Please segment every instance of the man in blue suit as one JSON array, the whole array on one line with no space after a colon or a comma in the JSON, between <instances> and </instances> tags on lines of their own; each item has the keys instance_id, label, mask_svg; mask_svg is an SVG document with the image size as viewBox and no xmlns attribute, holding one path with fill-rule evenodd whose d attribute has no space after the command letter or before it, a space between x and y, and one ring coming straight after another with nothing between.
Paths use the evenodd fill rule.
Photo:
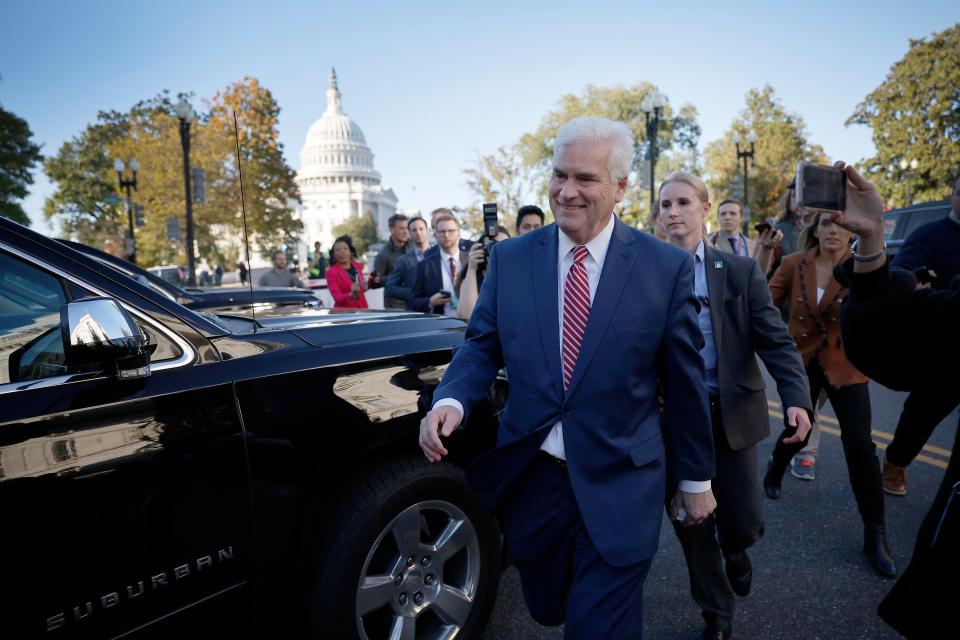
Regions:
<instances>
[{"instance_id":1,"label":"man in blue suit","mask_svg":"<svg viewBox=\"0 0 960 640\"><path fill-rule=\"evenodd\" d=\"M534 618L545 625L565 624L565 638L610 640L642 637L642 586L657 546L667 465L680 483L670 515L698 526L716 507L709 482L714 468L710 415L693 286L693 260L687 253L628 227L613 216L614 205L623 198L635 145L625 123L584 116L562 126L557 133L549 199L557 223L495 246L465 338L435 393L436 403L421 424L420 444L427 458L436 462L448 453L440 438L469 420L470 408L485 397L499 369L506 366L511 392L501 420L497 446L468 469L468 479L490 508L500 514L511 555L520 572L525 598ZM657 393L664 397L662 417Z\"/></svg>"},{"instance_id":2,"label":"man in blue suit","mask_svg":"<svg viewBox=\"0 0 960 640\"><path fill-rule=\"evenodd\" d=\"M424 253L423 260L417 265L415 282L412 293L406 304L408 310L431 311L437 314L458 317L455 285L457 274L468 259L468 253L459 248L460 232L459 222L451 215L444 215L437 216L434 227L434 233L437 239L437 245Z\"/></svg>"}]
</instances>

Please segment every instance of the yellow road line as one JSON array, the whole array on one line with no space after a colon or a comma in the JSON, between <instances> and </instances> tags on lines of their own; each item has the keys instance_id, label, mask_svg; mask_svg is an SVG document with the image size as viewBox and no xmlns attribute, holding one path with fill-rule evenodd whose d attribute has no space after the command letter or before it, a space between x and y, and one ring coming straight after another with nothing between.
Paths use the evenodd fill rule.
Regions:
<instances>
[{"instance_id":1,"label":"yellow road line","mask_svg":"<svg viewBox=\"0 0 960 640\"><path fill-rule=\"evenodd\" d=\"M947 462L921 454L918 454L915 459L920 461L945 470L948 466ZM819 427L821 431L839 437L842 431L821 424ZM874 440L875 445L884 450L887 448L887 443ZM770 411L769 414L774 417L783 419L783 414L775 411ZM946 452L949 461L949 452ZM929 449L925 445L924 449ZM875 434L878 432L871 432Z\"/></svg>"},{"instance_id":2,"label":"yellow road line","mask_svg":"<svg viewBox=\"0 0 960 640\"><path fill-rule=\"evenodd\" d=\"M922 448L927 452L941 455L949 459L952 451L932 445L928 444ZM826 423L839 426L839 422L831 416L825 415L821 412L818 418L821 424L821 428L825 428L822 423ZM871 434L877 437L884 438L888 440L893 440L894 435L884 431L875 430L871 430ZM769 407L777 408L782 407L780 403L774 401L768 400ZM840 435L838 430L835 435ZM783 414L775 414L781 417Z\"/></svg>"}]
</instances>

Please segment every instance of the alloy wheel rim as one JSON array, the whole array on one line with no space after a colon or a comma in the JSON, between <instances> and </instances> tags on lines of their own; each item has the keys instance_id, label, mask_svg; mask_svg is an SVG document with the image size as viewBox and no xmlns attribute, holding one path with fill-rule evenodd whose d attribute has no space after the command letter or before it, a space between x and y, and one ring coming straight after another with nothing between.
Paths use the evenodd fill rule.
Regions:
<instances>
[{"instance_id":1,"label":"alloy wheel rim","mask_svg":"<svg viewBox=\"0 0 960 640\"><path fill-rule=\"evenodd\" d=\"M411 505L389 522L382 530L366 556L357 586L355 611L358 634L362 640L449 640L458 636L472 610L478 591L481 564L479 538L472 522L458 506L444 500L430 500Z\"/></svg>"}]
</instances>

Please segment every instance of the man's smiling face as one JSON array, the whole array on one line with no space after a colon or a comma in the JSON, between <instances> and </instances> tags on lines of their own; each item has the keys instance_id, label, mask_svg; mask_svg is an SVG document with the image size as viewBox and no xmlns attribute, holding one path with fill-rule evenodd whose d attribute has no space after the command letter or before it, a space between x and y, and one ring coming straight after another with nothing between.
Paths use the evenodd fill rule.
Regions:
<instances>
[{"instance_id":1,"label":"man's smiling face","mask_svg":"<svg viewBox=\"0 0 960 640\"><path fill-rule=\"evenodd\" d=\"M616 203L622 200L626 186L626 178L616 181L611 177L608 165L611 148L610 141L575 141L558 148L554 154L553 172L549 186L550 204L559 227L566 235L579 244L585 244L599 233L607 223Z\"/></svg>"}]
</instances>

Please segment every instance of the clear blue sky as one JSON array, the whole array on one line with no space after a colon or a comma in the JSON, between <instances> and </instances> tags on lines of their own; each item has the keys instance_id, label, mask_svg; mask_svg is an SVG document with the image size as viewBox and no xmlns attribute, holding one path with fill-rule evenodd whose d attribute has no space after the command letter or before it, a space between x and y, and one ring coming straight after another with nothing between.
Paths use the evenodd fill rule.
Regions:
<instances>
[{"instance_id":1,"label":"clear blue sky","mask_svg":"<svg viewBox=\"0 0 960 640\"><path fill-rule=\"evenodd\" d=\"M742 106L748 89L771 83L787 108L805 117L812 142L820 143L830 157L857 160L873 152L869 129L842 125L859 101L882 81L889 68L908 50L908 40L946 29L959 19L956 0L840 2L604 2L572 3L546 2L245 2L3 0L0 11L0 104L27 120L47 156L105 109L124 110L162 90L195 92L199 101L246 75L255 76L272 91L281 106L280 133L288 162L296 169L308 127L323 111L329 68L336 65L345 110L364 131L386 185L394 188L402 205L428 211L436 206L471 203L462 172L474 158L531 131L564 93L578 93L588 84L605 86L651 80L677 105L690 102L699 109L703 145L721 136ZM25 208L42 231L42 203L52 188L39 169Z\"/></svg>"}]
</instances>

